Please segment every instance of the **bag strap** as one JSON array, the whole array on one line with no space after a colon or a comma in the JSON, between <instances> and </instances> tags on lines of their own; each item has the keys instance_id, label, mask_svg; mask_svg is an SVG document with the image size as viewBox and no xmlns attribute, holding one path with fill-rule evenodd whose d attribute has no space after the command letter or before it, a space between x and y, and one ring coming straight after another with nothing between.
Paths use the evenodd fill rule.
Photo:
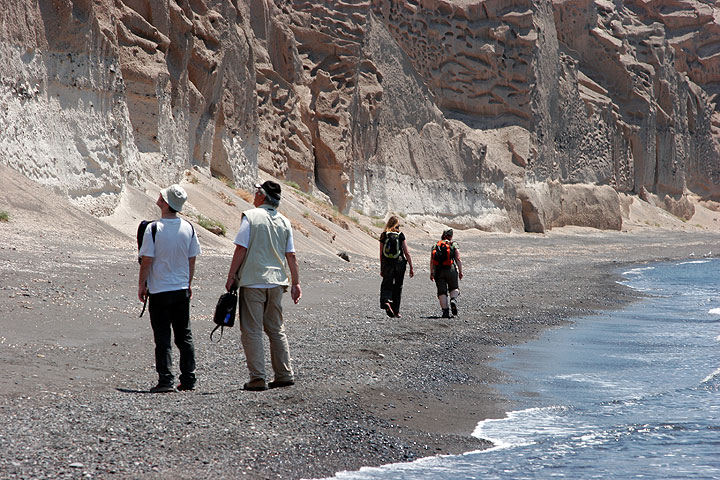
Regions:
<instances>
[{"instance_id":1,"label":"bag strap","mask_svg":"<svg viewBox=\"0 0 720 480\"><path fill-rule=\"evenodd\" d=\"M210 340L215 343L219 343L221 340L223 335L224 329L224 325L216 325L214 329L212 331L210 335ZM216 331L219 327L221 331L219 339L216 341L213 340L213 335Z\"/></svg>"}]
</instances>

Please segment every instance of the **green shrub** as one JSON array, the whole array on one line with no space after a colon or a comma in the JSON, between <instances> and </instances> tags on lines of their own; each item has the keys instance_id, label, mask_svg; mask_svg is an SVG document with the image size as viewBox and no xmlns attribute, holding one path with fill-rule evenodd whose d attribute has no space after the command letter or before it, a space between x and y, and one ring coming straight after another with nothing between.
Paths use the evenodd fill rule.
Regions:
<instances>
[{"instance_id":1,"label":"green shrub","mask_svg":"<svg viewBox=\"0 0 720 480\"><path fill-rule=\"evenodd\" d=\"M236 189L236 187L233 181L233 180L230 179L224 176L219 176L218 179L224 183L230 188L232 189Z\"/></svg>"},{"instance_id":2,"label":"green shrub","mask_svg":"<svg viewBox=\"0 0 720 480\"><path fill-rule=\"evenodd\" d=\"M297 189L295 190L300 190L300 185L293 181L284 181L284 183L292 188Z\"/></svg>"},{"instance_id":3,"label":"green shrub","mask_svg":"<svg viewBox=\"0 0 720 480\"><path fill-rule=\"evenodd\" d=\"M3 210L1 211L0 212L0 222L9 222L10 217L8 212Z\"/></svg>"},{"instance_id":4,"label":"green shrub","mask_svg":"<svg viewBox=\"0 0 720 480\"><path fill-rule=\"evenodd\" d=\"M215 234L225 236L227 230L225 226L221 222L213 220L203 216L204 215L199 215L197 220L199 225L209 231Z\"/></svg>"}]
</instances>

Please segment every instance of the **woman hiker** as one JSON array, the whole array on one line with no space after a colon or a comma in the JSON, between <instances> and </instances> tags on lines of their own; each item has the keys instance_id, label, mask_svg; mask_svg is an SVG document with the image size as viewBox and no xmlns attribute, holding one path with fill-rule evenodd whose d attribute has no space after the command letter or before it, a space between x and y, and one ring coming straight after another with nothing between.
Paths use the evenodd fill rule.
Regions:
<instances>
[{"instance_id":1,"label":"woman hiker","mask_svg":"<svg viewBox=\"0 0 720 480\"><path fill-rule=\"evenodd\" d=\"M380 306L385 310L388 317L400 317L400 306L403 282L407 263L410 269L409 275L412 279L414 275L412 260L407 247L405 236L400 230L400 223L398 217L393 215L388 220L383 232L380 237L380 258L382 282L380 292Z\"/></svg>"}]
</instances>

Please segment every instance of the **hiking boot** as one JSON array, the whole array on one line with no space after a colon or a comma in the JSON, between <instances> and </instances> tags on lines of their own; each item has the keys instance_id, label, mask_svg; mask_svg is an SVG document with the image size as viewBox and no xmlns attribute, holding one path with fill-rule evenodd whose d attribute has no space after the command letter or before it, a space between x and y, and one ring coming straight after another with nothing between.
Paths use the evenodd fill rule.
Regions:
<instances>
[{"instance_id":1,"label":"hiking boot","mask_svg":"<svg viewBox=\"0 0 720 480\"><path fill-rule=\"evenodd\" d=\"M175 388L171 385L165 384L159 384L154 387L153 387L148 391L151 393L161 393L176 392Z\"/></svg>"},{"instance_id":2,"label":"hiking boot","mask_svg":"<svg viewBox=\"0 0 720 480\"><path fill-rule=\"evenodd\" d=\"M382 307L386 312L387 316L391 318L395 316L395 314L389 302L385 302Z\"/></svg>"},{"instance_id":3,"label":"hiking boot","mask_svg":"<svg viewBox=\"0 0 720 480\"><path fill-rule=\"evenodd\" d=\"M268 389L268 387L264 379L256 379L248 382L244 384L243 389L247 391L264 391Z\"/></svg>"},{"instance_id":4,"label":"hiking boot","mask_svg":"<svg viewBox=\"0 0 720 480\"><path fill-rule=\"evenodd\" d=\"M442 313L443 311L441 319L442 318L451 318L449 309L444 309L443 308Z\"/></svg>"},{"instance_id":5,"label":"hiking boot","mask_svg":"<svg viewBox=\"0 0 720 480\"><path fill-rule=\"evenodd\" d=\"M276 380L268 383L268 388L270 389L286 387L292 386L295 384L294 380Z\"/></svg>"},{"instance_id":6,"label":"hiking boot","mask_svg":"<svg viewBox=\"0 0 720 480\"><path fill-rule=\"evenodd\" d=\"M450 301L450 305L451 311L453 316L457 316L458 312L456 300L455 299L451 299Z\"/></svg>"},{"instance_id":7,"label":"hiking boot","mask_svg":"<svg viewBox=\"0 0 720 480\"><path fill-rule=\"evenodd\" d=\"M180 384L175 388L179 391L192 391L196 388L195 387L194 385L186 384Z\"/></svg>"}]
</instances>

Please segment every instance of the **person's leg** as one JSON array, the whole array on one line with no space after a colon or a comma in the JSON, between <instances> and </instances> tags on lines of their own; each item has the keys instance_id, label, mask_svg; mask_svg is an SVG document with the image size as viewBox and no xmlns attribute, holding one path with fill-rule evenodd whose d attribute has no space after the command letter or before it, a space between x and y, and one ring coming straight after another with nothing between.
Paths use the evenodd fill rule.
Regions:
<instances>
[{"instance_id":1,"label":"person's leg","mask_svg":"<svg viewBox=\"0 0 720 480\"><path fill-rule=\"evenodd\" d=\"M448 281L448 288L450 291L450 308L453 315L457 315L458 311L457 304L457 298L459 295L459 290L458 275L457 271L453 268L449 276Z\"/></svg>"},{"instance_id":2,"label":"person's leg","mask_svg":"<svg viewBox=\"0 0 720 480\"><path fill-rule=\"evenodd\" d=\"M269 339L272 366L274 373L274 382L288 384L294 381L294 375L292 370L288 343L284 327L282 308L282 296L285 288L277 287L268 289L267 300L265 306L263 327Z\"/></svg>"},{"instance_id":3,"label":"person's leg","mask_svg":"<svg viewBox=\"0 0 720 480\"><path fill-rule=\"evenodd\" d=\"M392 263L388 261L384 261L382 264L382 279L380 293L380 307L385 310L388 316L393 316L392 303L394 278L393 274L394 270Z\"/></svg>"},{"instance_id":4,"label":"person's leg","mask_svg":"<svg viewBox=\"0 0 720 480\"><path fill-rule=\"evenodd\" d=\"M159 386L172 386L174 382L174 377L171 371L171 366L172 362L171 355L172 350L171 337L171 324L168 297L166 293L150 294L148 305L148 309L150 316L155 345L155 359L156 369L159 378L158 383Z\"/></svg>"},{"instance_id":5,"label":"person's leg","mask_svg":"<svg viewBox=\"0 0 720 480\"><path fill-rule=\"evenodd\" d=\"M265 373L263 339L263 319L266 296L267 289L257 288L250 288L242 287L239 293L241 297L240 304L240 310L241 340L245 354L251 382L255 380L260 380L265 381Z\"/></svg>"},{"instance_id":6,"label":"person's leg","mask_svg":"<svg viewBox=\"0 0 720 480\"><path fill-rule=\"evenodd\" d=\"M448 296L445 294L441 295L438 295L438 297L439 303L442 309L444 310L448 308Z\"/></svg>"},{"instance_id":7,"label":"person's leg","mask_svg":"<svg viewBox=\"0 0 720 480\"><path fill-rule=\"evenodd\" d=\"M195 372L196 368L194 345L190 324L190 298L187 290L182 290L174 293L172 324L175 344L178 348L180 353L180 384L182 389L193 389L196 382Z\"/></svg>"},{"instance_id":8,"label":"person's leg","mask_svg":"<svg viewBox=\"0 0 720 480\"><path fill-rule=\"evenodd\" d=\"M399 316L400 307L402 291L404 279L406 268L405 262L397 262L396 266L395 266L393 275L394 279L394 282L392 294L392 305L395 316Z\"/></svg>"},{"instance_id":9,"label":"person's leg","mask_svg":"<svg viewBox=\"0 0 720 480\"><path fill-rule=\"evenodd\" d=\"M449 318L448 291L448 286L446 274L445 270L439 269L436 273L435 279L437 288L437 294L440 305L443 313L442 316L444 318Z\"/></svg>"}]
</instances>

